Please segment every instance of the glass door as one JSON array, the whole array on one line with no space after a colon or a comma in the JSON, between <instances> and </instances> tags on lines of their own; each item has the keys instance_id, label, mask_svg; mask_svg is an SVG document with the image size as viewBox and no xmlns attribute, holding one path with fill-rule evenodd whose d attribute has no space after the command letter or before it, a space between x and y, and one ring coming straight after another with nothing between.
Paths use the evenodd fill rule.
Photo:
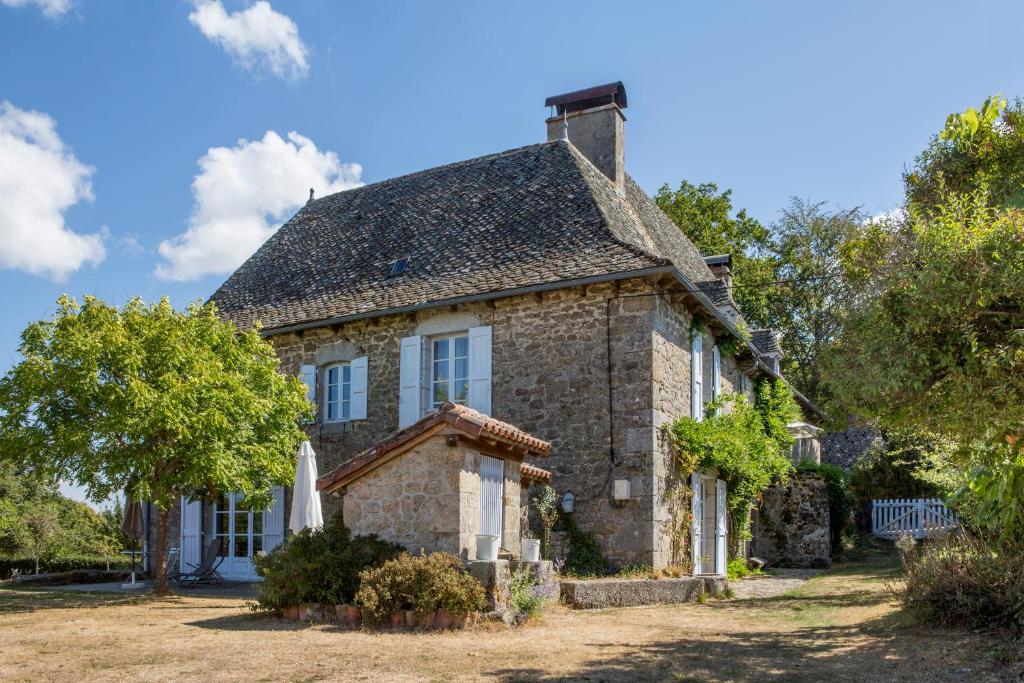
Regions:
<instances>
[{"instance_id":1,"label":"glass door","mask_svg":"<svg viewBox=\"0 0 1024 683\"><path fill-rule=\"evenodd\" d=\"M219 569L222 576L227 579L247 580L256 577L251 559L253 555L263 550L263 511L254 512L241 507L244 496L240 494L223 494L215 501L213 510L214 522L213 528L215 537L219 539L218 552L223 561Z\"/></svg>"}]
</instances>

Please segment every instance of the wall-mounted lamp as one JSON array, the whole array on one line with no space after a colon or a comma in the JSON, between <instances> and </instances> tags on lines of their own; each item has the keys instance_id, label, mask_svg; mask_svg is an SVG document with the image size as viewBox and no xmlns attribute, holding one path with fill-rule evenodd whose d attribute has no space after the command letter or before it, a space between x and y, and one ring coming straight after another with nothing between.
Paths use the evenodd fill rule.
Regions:
<instances>
[{"instance_id":1,"label":"wall-mounted lamp","mask_svg":"<svg viewBox=\"0 0 1024 683\"><path fill-rule=\"evenodd\" d=\"M572 492L567 492L563 495L562 502L562 509L564 513L572 513L574 509L574 505L575 497Z\"/></svg>"}]
</instances>

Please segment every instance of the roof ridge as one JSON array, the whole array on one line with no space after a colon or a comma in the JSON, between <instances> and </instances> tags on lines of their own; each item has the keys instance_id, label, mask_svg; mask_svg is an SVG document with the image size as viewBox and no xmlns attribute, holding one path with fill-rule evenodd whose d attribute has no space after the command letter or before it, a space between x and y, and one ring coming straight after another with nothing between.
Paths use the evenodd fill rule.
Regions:
<instances>
[{"instance_id":1,"label":"roof ridge","mask_svg":"<svg viewBox=\"0 0 1024 683\"><path fill-rule=\"evenodd\" d=\"M555 145L558 141L535 143L493 153L461 160L423 169L365 184L319 197L304 205L299 212L303 211L306 207L311 207L319 203L342 194L352 193L367 189L378 188L393 183L414 179L419 176L457 168L461 166L513 155L530 149L539 148L546 145Z\"/></svg>"}]
</instances>

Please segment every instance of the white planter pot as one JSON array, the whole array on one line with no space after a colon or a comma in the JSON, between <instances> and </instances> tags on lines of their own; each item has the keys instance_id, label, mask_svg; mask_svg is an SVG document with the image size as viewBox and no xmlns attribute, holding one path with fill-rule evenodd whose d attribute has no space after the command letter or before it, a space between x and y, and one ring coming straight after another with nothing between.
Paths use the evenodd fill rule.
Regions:
<instances>
[{"instance_id":1,"label":"white planter pot","mask_svg":"<svg viewBox=\"0 0 1024 683\"><path fill-rule=\"evenodd\" d=\"M538 562L540 559L540 539L528 539L521 539L521 560L525 562Z\"/></svg>"},{"instance_id":2,"label":"white planter pot","mask_svg":"<svg viewBox=\"0 0 1024 683\"><path fill-rule=\"evenodd\" d=\"M476 560L493 561L497 560L499 547L499 537L494 535L486 535L480 534L476 536Z\"/></svg>"}]
</instances>

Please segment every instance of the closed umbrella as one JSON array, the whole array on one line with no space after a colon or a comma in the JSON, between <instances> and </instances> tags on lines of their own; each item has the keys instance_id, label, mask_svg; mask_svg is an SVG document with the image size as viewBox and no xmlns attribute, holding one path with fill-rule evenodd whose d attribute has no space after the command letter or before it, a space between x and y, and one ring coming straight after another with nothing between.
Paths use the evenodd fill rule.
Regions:
<instances>
[{"instance_id":1,"label":"closed umbrella","mask_svg":"<svg viewBox=\"0 0 1024 683\"><path fill-rule=\"evenodd\" d=\"M304 441L299 449L289 527L294 533L306 528L317 529L323 526L323 517L319 492L316 490L317 470L315 454L309 441Z\"/></svg>"},{"instance_id":2,"label":"closed umbrella","mask_svg":"<svg viewBox=\"0 0 1024 683\"><path fill-rule=\"evenodd\" d=\"M145 584L136 582L136 560L138 540L143 536L145 531L142 504L138 501L128 501L125 506L121 529L124 534L132 540L132 570L130 583L122 584L122 588L142 588Z\"/></svg>"}]
</instances>

